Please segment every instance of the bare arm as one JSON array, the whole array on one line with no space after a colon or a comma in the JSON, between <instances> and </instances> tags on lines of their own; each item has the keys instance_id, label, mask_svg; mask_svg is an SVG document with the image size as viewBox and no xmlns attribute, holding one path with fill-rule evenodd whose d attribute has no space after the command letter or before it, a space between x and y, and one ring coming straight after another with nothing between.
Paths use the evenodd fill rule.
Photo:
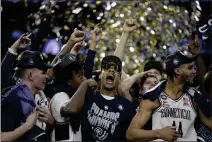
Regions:
<instances>
[{"instance_id":1,"label":"bare arm","mask_svg":"<svg viewBox=\"0 0 212 142\"><path fill-rule=\"evenodd\" d=\"M1 132L1 141L14 141L21 137L22 136L32 128L35 124L37 119L36 112L32 113L34 114L29 115L25 123L14 130L9 132Z\"/></svg>"},{"instance_id":2,"label":"bare arm","mask_svg":"<svg viewBox=\"0 0 212 142\"><path fill-rule=\"evenodd\" d=\"M151 100L142 100L139 106L139 111L134 117L127 131L126 136L128 140L134 140L145 141L149 141L157 139L161 139L165 140L170 141L176 140L179 136L178 132L176 131L176 127L173 127L169 126L161 129L153 130L146 130L142 129L146 123L147 123L151 116L154 109L156 109L159 105L158 103L150 101Z\"/></svg>"},{"instance_id":3,"label":"bare arm","mask_svg":"<svg viewBox=\"0 0 212 142\"><path fill-rule=\"evenodd\" d=\"M205 65L204 62L200 56L198 56L196 60L197 67L198 73L197 72L198 82L200 82L200 86L202 90L204 87L203 88L203 83L204 75L206 74L207 70Z\"/></svg>"},{"instance_id":4,"label":"bare arm","mask_svg":"<svg viewBox=\"0 0 212 142\"><path fill-rule=\"evenodd\" d=\"M124 51L128 38L130 33L134 31L137 27L136 23L137 25L137 23L135 19L130 19L129 21L128 19L125 23L123 27L123 31L121 36L120 41L114 53L114 55L118 57L122 60L123 60ZM126 79L127 77L126 73L123 70L122 72L122 77L121 75L122 80Z\"/></svg>"},{"instance_id":5,"label":"bare arm","mask_svg":"<svg viewBox=\"0 0 212 142\"><path fill-rule=\"evenodd\" d=\"M150 118L153 110L155 106L155 104L149 100L142 100L139 106L139 111L134 117L127 131L126 136L128 140L154 140L158 138L159 138L158 133L156 130L147 130L141 129L148 121Z\"/></svg>"},{"instance_id":6,"label":"bare arm","mask_svg":"<svg viewBox=\"0 0 212 142\"><path fill-rule=\"evenodd\" d=\"M207 71L206 67L203 60L202 60L201 56L198 56L196 60L197 69L198 71L197 75L199 84L202 90L204 88L203 86L203 82L204 76ZM200 44L198 40L198 36L196 34L193 40L191 37L188 47L189 51L192 55L196 55L199 54L201 49Z\"/></svg>"},{"instance_id":7,"label":"bare arm","mask_svg":"<svg viewBox=\"0 0 212 142\"><path fill-rule=\"evenodd\" d=\"M65 115L73 113L80 112L84 104L86 92L88 87L92 87L97 86L97 83L92 79L88 79L90 80L86 80L83 82L81 84L74 95L72 97L67 104L64 105L61 109L61 114L64 115Z\"/></svg>"},{"instance_id":8,"label":"bare arm","mask_svg":"<svg viewBox=\"0 0 212 142\"><path fill-rule=\"evenodd\" d=\"M200 119L204 125L211 129L212 131L212 117L208 118L207 118L201 110L198 111L200 118Z\"/></svg>"},{"instance_id":9,"label":"bare arm","mask_svg":"<svg viewBox=\"0 0 212 142\"><path fill-rule=\"evenodd\" d=\"M24 124L22 125L14 130L15 131L6 132L2 132L1 135L1 140L4 141L14 141L21 137L23 135L28 131L31 129L28 125Z\"/></svg>"},{"instance_id":10,"label":"bare arm","mask_svg":"<svg viewBox=\"0 0 212 142\"><path fill-rule=\"evenodd\" d=\"M114 55L118 57L122 60L123 60L124 51L129 35L130 34L126 32L122 32L122 33L119 44L118 45L114 53Z\"/></svg>"}]
</instances>

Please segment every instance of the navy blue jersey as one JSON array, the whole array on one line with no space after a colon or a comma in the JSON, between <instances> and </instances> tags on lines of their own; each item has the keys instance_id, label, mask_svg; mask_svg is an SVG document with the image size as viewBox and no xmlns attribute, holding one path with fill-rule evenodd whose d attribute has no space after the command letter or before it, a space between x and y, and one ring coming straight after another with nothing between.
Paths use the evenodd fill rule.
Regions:
<instances>
[{"instance_id":1,"label":"navy blue jersey","mask_svg":"<svg viewBox=\"0 0 212 142\"><path fill-rule=\"evenodd\" d=\"M82 140L85 141L122 141L126 140L126 132L129 125L132 119L135 114L135 110L133 107L131 102L126 99L119 96L114 97L113 99L109 100L105 98L98 92L97 91L94 95L94 92L91 92L87 93L85 102L83 107L82 118Z\"/></svg>"}]
</instances>

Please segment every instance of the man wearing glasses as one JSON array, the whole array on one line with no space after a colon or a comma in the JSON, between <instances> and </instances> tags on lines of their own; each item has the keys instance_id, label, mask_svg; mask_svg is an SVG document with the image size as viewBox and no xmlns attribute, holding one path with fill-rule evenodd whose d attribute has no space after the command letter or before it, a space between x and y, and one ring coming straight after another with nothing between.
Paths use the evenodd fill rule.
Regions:
<instances>
[{"instance_id":1,"label":"man wearing glasses","mask_svg":"<svg viewBox=\"0 0 212 142\"><path fill-rule=\"evenodd\" d=\"M121 76L122 66L122 62L118 57L114 56L107 56L102 60L101 69L101 75L100 73L101 84L100 91L94 91L87 87L96 87L97 83L92 79L86 80L82 83L76 92L66 105L67 112L71 113L82 112L81 122L82 130L81 128L82 134L82 141L122 141L126 140L126 131L129 124L135 113L135 112L130 101L122 97L117 93L117 89Z\"/></svg>"}]
</instances>

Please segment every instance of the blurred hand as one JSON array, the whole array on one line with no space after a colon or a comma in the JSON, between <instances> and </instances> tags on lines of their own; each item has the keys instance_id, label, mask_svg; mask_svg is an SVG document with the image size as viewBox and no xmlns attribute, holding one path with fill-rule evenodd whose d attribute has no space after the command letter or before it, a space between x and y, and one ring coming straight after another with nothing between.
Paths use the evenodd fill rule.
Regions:
<instances>
[{"instance_id":1,"label":"blurred hand","mask_svg":"<svg viewBox=\"0 0 212 142\"><path fill-rule=\"evenodd\" d=\"M147 71L138 73L138 77L139 75L138 79L139 83L143 78L143 77L150 76L157 76L150 70Z\"/></svg>"},{"instance_id":2,"label":"blurred hand","mask_svg":"<svg viewBox=\"0 0 212 142\"><path fill-rule=\"evenodd\" d=\"M44 122L51 125L54 123L54 120L49 109L38 107L37 109L38 115L38 119L42 122Z\"/></svg>"},{"instance_id":3,"label":"blurred hand","mask_svg":"<svg viewBox=\"0 0 212 142\"><path fill-rule=\"evenodd\" d=\"M172 141L177 140L177 137L178 139L180 135L179 134L176 130L176 127L170 126L168 126L162 129L159 129L158 131L161 139L165 140L166 141Z\"/></svg>"},{"instance_id":4,"label":"blurred hand","mask_svg":"<svg viewBox=\"0 0 212 142\"><path fill-rule=\"evenodd\" d=\"M199 54L200 52L200 48L201 50L200 45L198 41L198 37L199 36L195 35L195 39L191 40L190 41L188 47L189 52L193 55Z\"/></svg>"},{"instance_id":5,"label":"blurred hand","mask_svg":"<svg viewBox=\"0 0 212 142\"><path fill-rule=\"evenodd\" d=\"M81 49L85 46L85 42L83 41L76 43L73 48L72 48L70 53L75 54L76 55L79 51Z\"/></svg>"},{"instance_id":6,"label":"blurred hand","mask_svg":"<svg viewBox=\"0 0 212 142\"><path fill-rule=\"evenodd\" d=\"M91 41L96 42L94 43L98 43L100 41L102 34L102 29L100 28L99 27L100 24L98 24L93 28L95 29L91 31Z\"/></svg>"},{"instance_id":7,"label":"blurred hand","mask_svg":"<svg viewBox=\"0 0 212 142\"><path fill-rule=\"evenodd\" d=\"M31 128L36 124L37 118L37 112L35 111L34 113L30 114L26 120L26 125L30 128Z\"/></svg>"},{"instance_id":8,"label":"blurred hand","mask_svg":"<svg viewBox=\"0 0 212 142\"><path fill-rule=\"evenodd\" d=\"M78 30L76 29L78 28L75 28L73 33L72 33L70 38L68 42L73 42L74 44L82 41L85 39L85 32Z\"/></svg>"},{"instance_id":9,"label":"blurred hand","mask_svg":"<svg viewBox=\"0 0 212 142\"><path fill-rule=\"evenodd\" d=\"M129 19L125 21L123 28L123 32L131 33L132 32L136 29L137 29L138 25L137 27L137 20L135 19Z\"/></svg>"},{"instance_id":10,"label":"blurred hand","mask_svg":"<svg viewBox=\"0 0 212 142\"><path fill-rule=\"evenodd\" d=\"M26 34L22 34L19 38L11 47L12 50L16 52L17 52L18 49L23 49L30 45L31 45L31 38L30 40L31 33L27 35Z\"/></svg>"},{"instance_id":11,"label":"blurred hand","mask_svg":"<svg viewBox=\"0 0 212 142\"><path fill-rule=\"evenodd\" d=\"M97 89L98 87L98 83L93 79L90 79L86 80L88 87L91 87Z\"/></svg>"}]
</instances>

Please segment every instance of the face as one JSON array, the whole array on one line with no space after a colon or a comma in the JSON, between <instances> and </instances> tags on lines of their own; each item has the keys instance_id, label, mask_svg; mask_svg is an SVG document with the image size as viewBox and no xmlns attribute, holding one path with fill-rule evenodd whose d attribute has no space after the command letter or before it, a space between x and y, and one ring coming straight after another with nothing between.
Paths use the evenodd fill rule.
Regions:
<instances>
[{"instance_id":1,"label":"face","mask_svg":"<svg viewBox=\"0 0 212 142\"><path fill-rule=\"evenodd\" d=\"M184 64L179 67L177 72L178 72L180 79L184 82L188 81L191 82L193 81L195 76L196 76L196 70L195 63L194 62L190 63Z\"/></svg>"},{"instance_id":2,"label":"face","mask_svg":"<svg viewBox=\"0 0 212 142\"><path fill-rule=\"evenodd\" d=\"M154 87L158 82L157 78L155 77L149 76L151 77L147 77L147 78L144 82L140 91L140 95L141 93L142 95L147 91Z\"/></svg>"},{"instance_id":3,"label":"face","mask_svg":"<svg viewBox=\"0 0 212 142\"><path fill-rule=\"evenodd\" d=\"M118 86L120 79L121 75L120 77L120 73L115 71L116 70L111 69L107 70L108 69L104 69L104 71L103 69L100 76L101 78L101 84L103 88L109 91L111 91L115 89L116 89L117 85Z\"/></svg>"},{"instance_id":4,"label":"face","mask_svg":"<svg viewBox=\"0 0 212 142\"><path fill-rule=\"evenodd\" d=\"M155 69L150 69L149 71L153 73L155 76L156 74L157 79L160 80L162 79L161 73L157 70Z\"/></svg>"},{"instance_id":5,"label":"face","mask_svg":"<svg viewBox=\"0 0 212 142\"><path fill-rule=\"evenodd\" d=\"M31 68L30 79L31 81L35 89L36 88L38 90L43 90L45 87L46 81L48 78L48 74L47 76L46 71L43 71L36 68L32 69Z\"/></svg>"},{"instance_id":6,"label":"face","mask_svg":"<svg viewBox=\"0 0 212 142\"><path fill-rule=\"evenodd\" d=\"M70 83L71 87L76 88L78 88L80 85L85 79L85 77L83 71L82 70L78 72L76 73L77 72L73 72L73 77L70 81Z\"/></svg>"}]
</instances>

